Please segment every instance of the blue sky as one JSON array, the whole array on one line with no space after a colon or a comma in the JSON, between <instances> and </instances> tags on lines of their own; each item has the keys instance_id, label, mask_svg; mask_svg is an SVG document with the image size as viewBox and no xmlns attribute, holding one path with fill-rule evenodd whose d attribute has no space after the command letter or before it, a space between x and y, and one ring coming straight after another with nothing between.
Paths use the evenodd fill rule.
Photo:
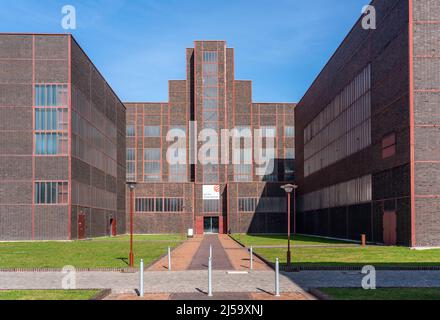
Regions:
<instances>
[{"instance_id":1,"label":"blue sky","mask_svg":"<svg viewBox=\"0 0 440 320\"><path fill-rule=\"evenodd\" d=\"M75 5L77 12L77 29L71 32L119 96L124 101L168 101L168 79L185 79L185 48L192 47L194 40L226 40L229 47L234 47L236 56L236 79L253 80L253 94L255 102L298 102L360 15L363 5L370 4L368 0L158 0L14 0L2 5L0 13L0 32L29 32L64 33L61 24L61 7L67 4Z\"/></svg>"}]
</instances>

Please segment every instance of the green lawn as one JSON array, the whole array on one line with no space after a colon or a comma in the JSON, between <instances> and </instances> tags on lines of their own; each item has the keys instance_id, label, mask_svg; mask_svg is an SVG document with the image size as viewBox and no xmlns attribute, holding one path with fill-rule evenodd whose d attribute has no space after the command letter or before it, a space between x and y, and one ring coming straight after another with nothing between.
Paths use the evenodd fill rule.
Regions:
<instances>
[{"instance_id":1,"label":"green lawn","mask_svg":"<svg viewBox=\"0 0 440 320\"><path fill-rule=\"evenodd\" d=\"M89 300L95 296L100 290L4 290L0 290L0 300Z\"/></svg>"},{"instance_id":2,"label":"green lawn","mask_svg":"<svg viewBox=\"0 0 440 320\"><path fill-rule=\"evenodd\" d=\"M129 237L124 236L119 238L103 239L87 241L59 242L32 242L0 243L0 268L61 268L67 265L71 265L77 268L123 268L128 267L129 243ZM135 263L138 266L140 259L144 259L145 264L149 264L167 252L168 246L174 247L178 246L181 242L179 235L164 236L154 236L145 235L135 237L134 245Z\"/></svg>"},{"instance_id":3,"label":"green lawn","mask_svg":"<svg viewBox=\"0 0 440 320\"><path fill-rule=\"evenodd\" d=\"M236 234L231 236L248 247L253 246L287 246L288 243L286 235L254 235ZM292 245L312 245L341 244L347 244L351 245L354 243L349 243L341 241L336 240L311 237L297 235L296 237L292 236Z\"/></svg>"},{"instance_id":4,"label":"green lawn","mask_svg":"<svg viewBox=\"0 0 440 320\"><path fill-rule=\"evenodd\" d=\"M385 288L374 290L365 290L358 288L325 288L319 290L335 300L440 300L440 288Z\"/></svg>"},{"instance_id":5,"label":"green lawn","mask_svg":"<svg viewBox=\"0 0 440 320\"><path fill-rule=\"evenodd\" d=\"M353 247L293 247L292 252L292 263L296 266L363 266L368 264L376 266L440 266L440 250L415 251L408 248L402 247L367 246L368 247L355 246ZM257 237L249 236L241 236L243 242L246 246L277 245L283 244L286 240L282 236L278 236L278 238L261 236ZM280 248L255 248L254 251L264 257L269 261L274 262L278 257L283 265L286 263L286 249ZM293 243L296 245L300 244L323 245L329 244L329 240L325 239L302 237L297 237ZM239 234L234 238L239 239Z\"/></svg>"}]
</instances>

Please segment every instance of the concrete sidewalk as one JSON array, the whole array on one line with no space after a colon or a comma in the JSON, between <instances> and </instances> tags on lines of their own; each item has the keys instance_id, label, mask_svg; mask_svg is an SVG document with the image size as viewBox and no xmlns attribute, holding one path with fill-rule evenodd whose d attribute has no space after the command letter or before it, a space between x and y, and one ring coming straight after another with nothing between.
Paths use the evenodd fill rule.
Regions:
<instances>
[{"instance_id":1,"label":"concrete sidewalk","mask_svg":"<svg viewBox=\"0 0 440 320\"><path fill-rule=\"evenodd\" d=\"M207 271L196 270L192 271L162 272L160 271L154 272L145 272L144 277L145 292L153 294L174 293L196 293L207 292L208 278ZM274 291L274 272L257 272L245 274L230 274L225 271L213 271L213 291L219 293L232 293L238 291L245 293L268 292L270 293ZM76 287L79 289L112 289L113 293L117 294L128 293L134 293L139 286L139 273L92 272L78 272L76 275ZM23 272L25 273L0 273L0 289L62 289L62 280L66 275L60 272L34 273ZM280 278L281 291L286 292L301 293L304 291L283 274Z\"/></svg>"}]
</instances>

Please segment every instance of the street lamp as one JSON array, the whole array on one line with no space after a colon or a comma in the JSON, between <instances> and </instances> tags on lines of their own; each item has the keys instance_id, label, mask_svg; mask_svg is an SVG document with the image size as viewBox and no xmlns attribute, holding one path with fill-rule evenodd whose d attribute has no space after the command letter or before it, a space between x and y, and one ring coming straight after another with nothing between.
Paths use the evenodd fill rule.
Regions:
<instances>
[{"instance_id":1,"label":"street lamp","mask_svg":"<svg viewBox=\"0 0 440 320\"><path fill-rule=\"evenodd\" d=\"M127 182L130 192L130 246L129 261L129 265L132 269L134 266L134 262L133 243L133 229L134 203L135 201L134 196L134 192L136 184L136 182Z\"/></svg>"},{"instance_id":2,"label":"street lamp","mask_svg":"<svg viewBox=\"0 0 440 320\"><path fill-rule=\"evenodd\" d=\"M294 233L296 236L296 189L299 187L296 185L288 184L281 187L287 194L288 196L288 214L288 224L288 243L287 260L287 264L289 268L291 265L291 208L290 210L291 204L290 206L291 200L291 194L293 191L294 195Z\"/></svg>"}]
</instances>

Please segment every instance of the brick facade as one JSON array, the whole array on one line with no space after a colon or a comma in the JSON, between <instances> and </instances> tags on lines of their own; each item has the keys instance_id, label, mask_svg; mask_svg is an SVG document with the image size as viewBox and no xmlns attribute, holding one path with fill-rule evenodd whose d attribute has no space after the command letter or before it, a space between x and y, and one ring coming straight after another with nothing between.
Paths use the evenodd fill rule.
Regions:
<instances>
[{"instance_id":1,"label":"brick facade","mask_svg":"<svg viewBox=\"0 0 440 320\"><path fill-rule=\"evenodd\" d=\"M85 208L91 214L86 225L86 237L108 236L108 224L111 217L118 218L118 232L125 234L125 108L72 37L68 35L8 34L0 34L0 203L0 240L69 240L78 238L77 228L78 196L77 181L82 180L86 191L83 195L92 195L92 186L99 190L105 190L110 198L115 198L113 206L101 212L91 206ZM67 89L66 100L67 117L66 130L66 155L37 155L35 133L36 85L65 85ZM78 123L74 121L72 115L79 109L86 110L109 123L107 129L115 135L110 144L112 150L120 149L118 158L114 157L119 170L112 170L114 174L106 174L91 164L100 162L90 154L87 161L80 160L77 155L79 149L94 152L89 146L94 143L91 131L81 142L75 136L75 128ZM35 182L67 182L66 203L43 204L36 203L35 190ZM88 128L93 127L97 130L105 131L97 119L90 119L91 124ZM102 145L100 149L104 155L109 145ZM86 179L93 172L96 179ZM101 157L101 153L93 153L97 158Z\"/></svg>"},{"instance_id":2,"label":"brick facade","mask_svg":"<svg viewBox=\"0 0 440 320\"><path fill-rule=\"evenodd\" d=\"M300 102L295 113L296 124L297 174L300 196L305 194L370 174L372 178L372 201L341 207L324 208L316 211L301 212L298 218L299 232L333 237L359 240L361 234L366 234L369 241L384 243L384 213L396 212L396 244L408 246L439 246L440 242L436 231L440 224L436 220L438 210L436 186L438 152L435 147L439 138L437 112L435 108L438 87L436 74L438 58L434 56L439 42L435 40L437 24L429 22L439 10L439 2L419 0L372 1L377 13L377 30L362 29L361 18L356 24ZM371 67L371 145L348 157L309 176L304 175L304 129L341 90L369 63ZM395 135L395 151L391 157L383 157L384 138L391 133Z\"/></svg>"},{"instance_id":3,"label":"brick facade","mask_svg":"<svg viewBox=\"0 0 440 320\"><path fill-rule=\"evenodd\" d=\"M136 177L137 184L135 192L136 198L175 198L183 197L184 212L136 212L135 219L135 233L165 233L186 232L191 228L197 233L204 233L204 217L219 217L219 233L233 232L276 233L286 232L286 213L239 212L237 207L238 197L256 198L285 196L280 188L281 183L262 182L262 177L252 174L249 182L235 182L233 165L220 164L216 169L218 173L218 181L206 182L204 173L205 167L198 163L194 165L188 164L185 179L180 182L172 182L166 155L171 143L166 141L167 132L174 127L186 128L187 138L188 163L191 151L190 132L190 121L197 121L197 135L203 128L203 107L204 103L203 88L203 52L215 52L218 58L218 116L215 121L218 130L246 126L252 130L265 126L277 126L276 151L280 181L284 181L283 168L286 148L294 149L294 137L284 137L285 126L292 125L295 104L277 103L252 103L252 82L235 80L234 71L234 49L226 47L225 41L195 41L195 47L186 50L187 80L174 80L169 82L169 102L157 103L124 103L127 107L127 125L135 127L136 137L127 137L127 148L136 150ZM144 168L143 153L145 148L161 148L160 181L144 181ZM221 197L218 212L210 213L203 211L203 185L219 185ZM161 126L161 137L144 137L144 126ZM129 194L127 190L127 204L129 204ZM197 150L202 146L199 142Z\"/></svg>"}]
</instances>

